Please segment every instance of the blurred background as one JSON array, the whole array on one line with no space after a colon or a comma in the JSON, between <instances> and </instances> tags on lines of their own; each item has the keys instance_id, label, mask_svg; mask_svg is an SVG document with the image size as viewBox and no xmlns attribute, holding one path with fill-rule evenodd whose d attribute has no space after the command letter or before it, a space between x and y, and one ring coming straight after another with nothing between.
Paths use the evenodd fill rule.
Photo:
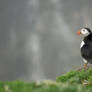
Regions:
<instances>
[{"instance_id":1,"label":"blurred background","mask_svg":"<svg viewBox=\"0 0 92 92\"><path fill-rule=\"evenodd\" d=\"M81 60L82 62L82 59L80 53L80 43L82 39L81 37L77 36L76 31L85 26L92 28L92 0L0 0L0 80L23 80L27 81L38 80L49 79L53 80L58 76L72 70L80 68L82 65Z\"/></svg>"}]
</instances>

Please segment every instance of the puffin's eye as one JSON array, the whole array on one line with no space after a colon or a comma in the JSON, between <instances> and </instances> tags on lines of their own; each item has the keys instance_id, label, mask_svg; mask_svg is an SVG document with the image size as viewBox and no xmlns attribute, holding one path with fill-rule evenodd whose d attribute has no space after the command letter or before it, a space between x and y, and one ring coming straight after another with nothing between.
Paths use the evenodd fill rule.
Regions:
<instances>
[{"instance_id":1,"label":"puffin's eye","mask_svg":"<svg viewBox=\"0 0 92 92\"><path fill-rule=\"evenodd\" d=\"M85 30L82 31L85 32Z\"/></svg>"}]
</instances>

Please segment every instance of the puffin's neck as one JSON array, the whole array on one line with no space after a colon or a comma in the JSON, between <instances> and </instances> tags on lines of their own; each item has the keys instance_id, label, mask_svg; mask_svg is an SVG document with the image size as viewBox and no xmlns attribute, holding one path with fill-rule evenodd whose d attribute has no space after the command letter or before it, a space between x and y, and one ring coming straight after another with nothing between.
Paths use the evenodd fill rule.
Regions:
<instances>
[{"instance_id":1,"label":"puffin's neck","mask_svg":"<svg viewBox=\"0 0 92 92\"><path fill-rule=\"evenodd\" d=\"M83 41L86 43L88 41L92 40L92 33L90 34L89 35L84 37Z\"/></svg>"}]
</instances>

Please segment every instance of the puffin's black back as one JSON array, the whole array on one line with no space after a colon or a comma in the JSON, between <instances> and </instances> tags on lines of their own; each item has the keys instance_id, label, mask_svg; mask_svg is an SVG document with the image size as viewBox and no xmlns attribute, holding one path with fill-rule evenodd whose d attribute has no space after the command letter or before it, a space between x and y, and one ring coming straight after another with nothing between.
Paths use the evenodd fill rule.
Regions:
<instances>
[{"instance_id":1,"label":"puffin's black back","mask_svg":"<svg viewBox=\"0 0 92 92\"><path fill-rule=\"evenodd\" d=\"M85 37L83 41L84 41L85 45L83 45L83 47L81 49L81 54L84 59L85 59L90 63L92 63L92 32L91 34L86 37Z\"/></svg>"}]
</instances>

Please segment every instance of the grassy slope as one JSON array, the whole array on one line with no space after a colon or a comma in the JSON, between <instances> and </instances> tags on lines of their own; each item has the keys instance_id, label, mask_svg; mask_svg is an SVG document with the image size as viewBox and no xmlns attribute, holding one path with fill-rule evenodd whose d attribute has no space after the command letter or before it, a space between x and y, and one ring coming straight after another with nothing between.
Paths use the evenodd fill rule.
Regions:
<instances>
[{"instance_id":1,"label":"grassy slope","mask_svg":"<svg viewBox=\"0 0 92 92\"><path fill-rule=\"evenodd\" d=\"M0 82L0 92L92 92L92 68L91 68L87 70L75 71L69 72L61 76L56 78L56 81L52 81L48 80L40 81L30 83L26 83L18 81L8 82Z\"/></svg>"}]
</instances>

